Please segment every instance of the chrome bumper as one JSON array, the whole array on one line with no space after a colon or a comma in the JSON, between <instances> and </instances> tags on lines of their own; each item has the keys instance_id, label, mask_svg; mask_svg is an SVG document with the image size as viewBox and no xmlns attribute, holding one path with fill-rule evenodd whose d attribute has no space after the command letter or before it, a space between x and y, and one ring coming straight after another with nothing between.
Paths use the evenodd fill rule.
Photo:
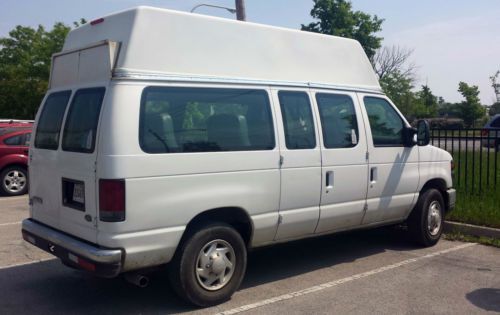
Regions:
<instances>
[{"instance_id":1,"label":"chrome bumper","mask_svg":"<svg viewBox=\"0 0 500 315\"><path fill-rule=\"evenodd\" d=\"M74 267L79 268L78 259L82 259L91 263L94 267L88 270L104 277L113 277L119 274L122 266L123 253L121 249L112 249L102 248L83 241L30 219L25 219L22 223L22 231L23 237L26 241L55 256Z\"/></svg>"},{"instance_id":2,"label":"chrome bumper","mask_svg":"<svg viewBox=\"0 0 500 315\"><path fill-rule=\"evenodd\" d=\"M452 188L451 188L447 190L448 200L448 208L447 210L449 211L455 208L456 200L456 190Z\"/></svg>"}]
</instances>

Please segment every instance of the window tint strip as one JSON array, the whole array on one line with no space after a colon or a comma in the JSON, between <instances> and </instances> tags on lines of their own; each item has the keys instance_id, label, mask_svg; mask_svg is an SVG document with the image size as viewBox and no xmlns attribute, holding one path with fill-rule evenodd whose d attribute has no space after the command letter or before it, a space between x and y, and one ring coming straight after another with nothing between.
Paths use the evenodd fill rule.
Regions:
<instances>
[{"instance_id":1,"label":"window tint strip","mask_svg":"<svg viewBox=\"0 0 500 315\"><path fill-rule=\"evenodd\" d=\"M64 91L60 92L56 92L49 95L46 100L39 118L35 141L35 147L41 149L57 150L59 143L59 136L61 129L61 125L68 102L71 95L71 91Z\"/></svg>"},{"instance_id":2,"label":"window tint strip","mask_svg":"<svg viewBox=\"0 0 500 315\"><path fill-rule=\"evenodd\" d=\"M71 103L65 123L62 144L62 149L66 151L86 153L90 153L94 152L98 121L105 92L105 88L89 88L78 90L75 94Z\"/></svg>"}]
</instances>

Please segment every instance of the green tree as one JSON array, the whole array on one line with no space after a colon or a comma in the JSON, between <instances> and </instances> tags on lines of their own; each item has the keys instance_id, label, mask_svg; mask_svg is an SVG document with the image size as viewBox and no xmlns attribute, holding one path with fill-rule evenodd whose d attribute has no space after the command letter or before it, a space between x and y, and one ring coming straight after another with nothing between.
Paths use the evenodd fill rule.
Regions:
<instances>
[{"instance_id":1,"label":"green tree","mask_svg":"<svg viewBox=\"0 0 500 315\"><path fill-rule=\"evenodd\" d=\"M413 87L411 78L406 77L405 75L398 71L394 71L383 76L380 80L380 84L384 92L396 105L399 109L406 117L410 117L413 111L412 109L414 101L414 96L412 92Z\"/></svg>"},{"instance_id":2,"label":"green tree","mask_svg":"<svg viewBox=\"0 0 500 315\"><path fill-rule=\"evenodd\" d=\"M459 103L452 103L444 102L439 104L439 106L438 110L439 116L449 118L460 118L462 117L461 112L461 104Z\"/></svg>"},{"instance_id":3,"label":"green tree","mask_svg":"<svg viewBox=\"0 0 500 315\"><path fill-rule=\"evenodd\" d=\"M419 100L423 105L425 109L426 114L426 118L436 117L438 113L438 97L433 94L428 85L423 85L420 91L416 93L416 95Z\"/></svg>"},{"instance_id":4,"label":"green tree","mask_svg":"<svg viewBox=\"0 0 500 315\"><path fill-rule=\"evenodd\" d=\"M5 118L32 119L33 118L47 88L50 71L51 59L52 54L61 51L66 36L71 28L63 23L55 23L52 29L48 31L41 25L36 28L17 26L9 32L9 37L0 38L0 117ZM82 18L79 22L74 22L75 27L85 22Z\"/></svg>"},{"instance_id":5,"label":"green tree","mask_svg":"<svg viewBox=\"0 0 500 315\"><path fill-rule=\"evenodd\" d=\"M314 0L314 6L310 13L313 18L319 20L302 26L302 30L319 33L345 37L356 39L360 42L371 61L377 51L381 46L382 38L373 35L382 30L382 24L384 20L360 11L353 11L351 2L346 0Z\"/></svg>"},{"instance_id":6,"label":"green tree","mask_svg":"<svg viewBox=\"0 0 500 315\"><path fill-rule=\"evenodd\" d=\"M479 90L478 86L470 86L464 82L460 82L458 91L460 92L465 99L465 101L461 102L459 106L460 110L460 115L467 127L474 127L475 121L485 115L485 108L481 105L479 97Z\"/></svg>"}]
</instances>

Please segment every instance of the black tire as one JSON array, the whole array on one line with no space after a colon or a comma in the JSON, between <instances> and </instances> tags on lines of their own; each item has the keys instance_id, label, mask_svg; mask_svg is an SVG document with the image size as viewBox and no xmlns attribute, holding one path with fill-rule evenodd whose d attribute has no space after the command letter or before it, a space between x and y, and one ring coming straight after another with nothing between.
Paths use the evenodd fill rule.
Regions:
<instances>
[{"instance_id":1,"label":"black tire","mask_svg":"<svg viewBox=\"0 0 500 315\"><path fill-rule=\"evenodd\" d=\"M445 205L443 197L440 191L436 189L428 189L421 194L416 205L408 219L408 230L413 241L422 246L427 247L434 246L439 240L442 234L444 223ZM430 228L429 225L429 212L431 211L440 213L438 219L436 215L432 216ZM437 225L437 221L439 221L439 228Z\"/></svg>"},{"instance_id":2,"label":"black tire","mask_svg":"<svg viewBox=\"0 0 500 315\"><path fill-rule=\"evenodd\" d=\"M246 271L247 259L247 253L245 244L240 234L232 227L223 223L216 223L207 225L194 231L188 231L189 235L181 244L169 266L169 275L171 284L175 292L182 298L188 302L201 307L205 307L219 304L230 299L232 295L239 287ZM235 262L233 266L234 269L226 284L219 289L213 290L209 290L203 287L201 282L203 282L196 271L199 266L198 259L201 251L210 243L221 239L233 248ZM220 280L216 280L221 284Z\"/></svg>"},{"instance_id":3,"label":"black tire","mask_svg":"<svg viewBox=\"0 0 500 315\"><path fill-rule=\"evenodd\" d=\"M10 196L18 196L27 193L28 189L28 173L26 168L21 166L10 166L3 169L0 173L0 191L3 195ZM14 180L16 184L12 185L12 180Z\"/></svg>"}]
</instances>

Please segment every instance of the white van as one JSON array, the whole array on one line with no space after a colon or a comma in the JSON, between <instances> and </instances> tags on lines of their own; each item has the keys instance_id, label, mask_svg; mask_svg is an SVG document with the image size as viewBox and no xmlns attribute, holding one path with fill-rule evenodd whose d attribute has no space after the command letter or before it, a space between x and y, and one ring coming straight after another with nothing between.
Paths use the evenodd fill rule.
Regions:
<instances>
[{"instance_id":1,"label":"white van","mask_svg":"<svg viewBox=\"0 0 500 315\"><path fill-rule=\"evenodd\" d=\"M428 124L420 121L418 134L383 93L368 59L359 43L354 40L147 7L139 7L95 20L70 32L62 52L53 56L49 90L36 117L34 140L30 148L30 218L23 222L22 231L25 240L58 257L67 265L106 277L122 274L138 285L146 285L145 271L151 267L168 265L173 286L180 296L199 306L213 305L230 298L242 281L245 272L248 249L303 238L355 229L405 223L416 241L425 246L434 245L441 236L444 215L455 204L455 192L452 188L451 154L429 145Z\"/></svg>"}]
</instances>

